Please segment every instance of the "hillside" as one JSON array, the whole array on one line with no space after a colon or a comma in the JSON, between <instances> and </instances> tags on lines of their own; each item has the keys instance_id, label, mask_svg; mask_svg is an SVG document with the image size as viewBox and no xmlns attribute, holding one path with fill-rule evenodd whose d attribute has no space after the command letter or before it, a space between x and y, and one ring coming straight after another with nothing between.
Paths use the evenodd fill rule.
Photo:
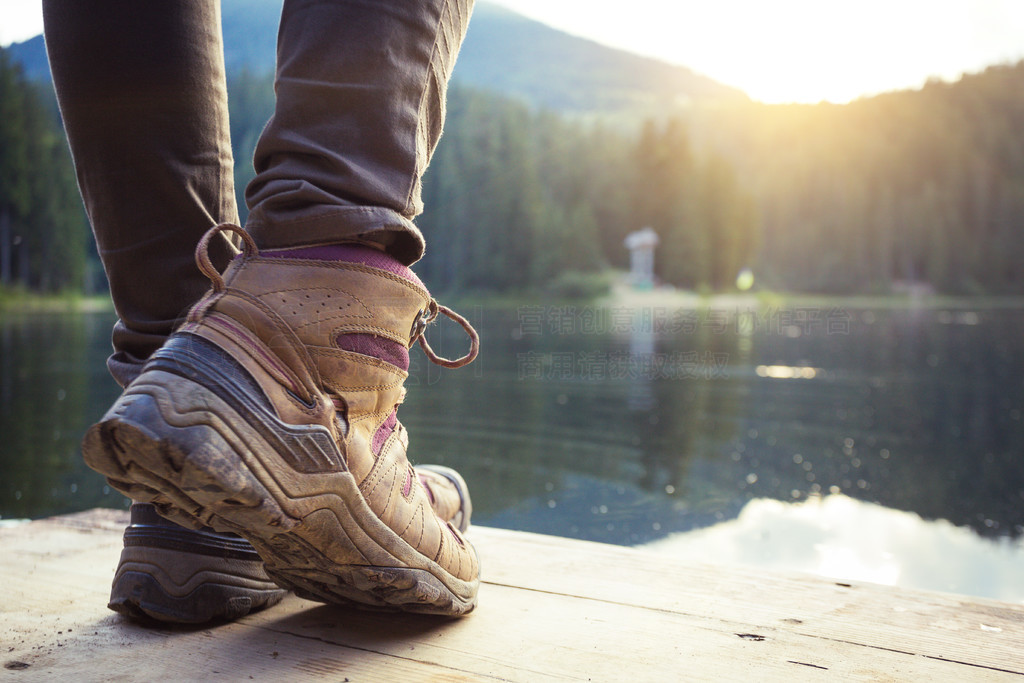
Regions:
<instances>
[{"instance_id":1,"label":"hillside","mask_svg":"<svg viewBox=\"0 0 1024 683\"><path fill-rule=\"evenodd\" d=\"M685 68L615 49L559 31L500 7L483 3L477 7L455 71L454 80L502 94L520 97L528 102L561 111L592 112L654 111L699 100L746 100L744 94Z\"/></svg>"},{"instance_id":2,"label":"hillside","mask_svg":"<svg viewBox=\"0 0 1024 683\"><path fill-rule=\"evenodd\" d=\"M521 99L529 104L560 111L616 113L628 112L649 113L669 106L702 100L743 101L746 95L684 68L611 48L557 30L495 5L478 3L454 76L454 82ZM244 68L258 75L273 69L281 0L224 0L222 4L226 63L229 75L237 74ZM31 80L49 80L42 36L10 46L9 51L14 60L21 63Z\"/></svg>"}]
</instances>

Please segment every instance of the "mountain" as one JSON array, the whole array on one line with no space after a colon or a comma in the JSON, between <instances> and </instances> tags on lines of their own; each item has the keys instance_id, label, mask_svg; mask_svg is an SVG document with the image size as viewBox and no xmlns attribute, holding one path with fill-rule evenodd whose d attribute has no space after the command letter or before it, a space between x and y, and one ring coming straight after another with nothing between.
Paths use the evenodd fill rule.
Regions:
<instances>
[{"instance_id":1,"label":"mountain","mask_svg":"<svg viewBox=\"0 0 1024 683\"><path fill-rule=\"evenodd\" d=\"M14 63L20 64L26 77L30 80L46 82L50 81L49 67L43 37L40 35L23 42L12 44L5 49Z\"/></svg>"},{"instance_id":2,"label":"mountain","mask_svg":"<svg viewBox=\"0 0 1024 683\"><path fill-rule=\"evenodd\" d=\"M747 98L741 91L720 84L688 69L616 49L562 32L506 9L485 2L478 3L452 81L523 100L532 106L577 113L650 113L697 101L741 101ZM222 6L226 64L229 74L236 74L244 68L258 75L274 68L277 27L282 0L223 0ZM50 79L41 35L28 41L11 45L9 51L14 60L22 64L27 76L35 81Z\"/></svg>"},{"instance_id":3,"label":"mountain","mask_svg":"<svg viewBox=\"0 0 1024 683\"><path fill-rule=\"evenodd\" d=\"M685 68L613 48L557 30L496 5L482 3L477 6L453 76L454 81L521 98L532 104L563 111L588 112L657 111L699 100L746 100L745 94Z\"/></svg>"}]
</instances>

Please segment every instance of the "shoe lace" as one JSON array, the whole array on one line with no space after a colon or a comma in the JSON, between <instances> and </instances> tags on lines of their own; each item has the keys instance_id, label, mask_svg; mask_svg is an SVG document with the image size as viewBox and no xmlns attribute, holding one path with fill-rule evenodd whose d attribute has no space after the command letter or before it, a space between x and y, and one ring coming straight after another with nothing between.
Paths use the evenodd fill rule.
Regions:
<instances>
[{"instance_id":1,"label":"shoe lace","mask_svg":"<svg viewBox=\"0 0 1024 683\"><path fill-rule=\"evenodd\" d=\"M413 342L418 341L428 359L437 365L451 369L459 368L470 363L477 357L479 350L479 335L473 326L462 316L451 309L440 304L432 298L428 308L422 312L414 325ZM435 321L439 313L444 315L460 325L470 338L470 349L463 357L453 360L442 357L437 355L426 340L424 333L426 326Z\"/></svg>"}]
</instances>

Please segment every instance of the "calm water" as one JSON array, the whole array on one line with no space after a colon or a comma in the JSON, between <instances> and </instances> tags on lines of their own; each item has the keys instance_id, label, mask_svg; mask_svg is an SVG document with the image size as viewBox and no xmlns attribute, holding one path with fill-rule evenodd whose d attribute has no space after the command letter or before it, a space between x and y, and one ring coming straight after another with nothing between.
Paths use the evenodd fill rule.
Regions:
<instances>
[{"instance_id":1,"label":"calm water","mask_svg":"<svg viewBox=\"0 0 1024 683\"><path fill-rule=\"evenodd\" d=\"M535 305L512 310L465 310L482 334L482 360L458 371L440 370L415 351L408 398L400 413L412 436L413 461L447 463L463 472L474 493L474 521L484 524L629 545L649 543L664 552L711 561L747 563L1024 601L1024 356L1019 352L1024 326L1024 310L995 308L886 310L737 307L714 312L660 308L612 309ZM43 315L6 316L0 322L0 518L36 517L126 502L80 462L78 438L118 394L102 363L108 351L109 314ZM444 327L432 331L435 348L450 355L461 353L460 332Z\"/></svg>"}]
</instances>

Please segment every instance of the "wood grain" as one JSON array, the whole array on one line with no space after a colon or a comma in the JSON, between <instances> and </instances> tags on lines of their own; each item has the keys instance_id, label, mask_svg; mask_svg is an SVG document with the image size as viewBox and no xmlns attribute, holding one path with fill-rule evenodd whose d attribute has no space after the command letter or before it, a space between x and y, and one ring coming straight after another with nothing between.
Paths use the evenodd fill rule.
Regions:
<instances>
[{"instance_id":1,"label":"wood grain","mask_svg":"<svg viewBox=\"0 0 1024 683\"><path fill-rule=\"evenodd\" d=\"M119 512L93 511L0 529L0 586L5 597L0 606L0 681L58 680L101 681L197 680L435 681L896 680L1024 680L1024 610L1022 606L950 595L907 591L865 584L843 585L816 577L759 572L755 569L683 563L646 551L480 527L469 532L482 557L485 581L477 611L462 619L371 613L320 605L291 596L274 608L230 624L204 628L142 628L106 610L105 605L127 515Z\"/></svg>"}]
</instances>

